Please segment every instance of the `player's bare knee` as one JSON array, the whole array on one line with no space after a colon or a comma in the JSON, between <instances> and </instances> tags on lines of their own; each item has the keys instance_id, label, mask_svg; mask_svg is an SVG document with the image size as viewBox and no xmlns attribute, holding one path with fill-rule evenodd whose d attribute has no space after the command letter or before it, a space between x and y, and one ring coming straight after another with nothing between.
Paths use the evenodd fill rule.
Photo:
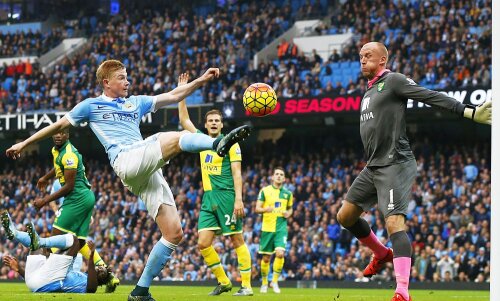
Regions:
<instances>
[{"instance_id":1,"label":"player's bare knee","mask_svg":"<svg viewBox=\"0 0 500 301\"><path fill-rule=\"evenodd\" d=\"M339 224L345 227L347 226L351 226L349 224L349 220L350 220L346 213L341 208L337 214L337 220Z\"/></svg>"},{"instance_id":2,"label":"player's bare knee","mask_svg":"<svg viewBox=\"0 0 500 301\"><path fill-rule=\"evenodd\" d=\"M276 253L276 257L279 258L284 258L284 251L282 250L277 250Z\"/></svg>"},{"instance_id":3,"label":"player's bare knee","mask_svg":"<svg viewBox=\"0 0 500 301\"><path fill-rule=\"evenodd\" d=\"M176 245L179 245L182 241L184 237L182 229L178 229L180 230L170 231L172 232L164 235L163 234L163 238L169 242Z\"/></svg>"},{"instance_id":4,"label":"player's bare knee","mask_svg":"<svg viewBox=\"0 0 500 301\"><path fill-rule=\"evenodd\" d=\"M234 248L238 248L239 247L245 243L242 234L233 234L235 235L231 235L230 237L233 244Z\"/></svg>"},{"instance_id":5,"label":"player's bare knee","mask_svg":"<svg viewBox=\"0 0 500 301\"><path fill-rule=\"evenodd\" d=\"M211 246L211 245L212 244L207 241L202 240L198 240L198 248L200 251L208 248Z\"/></svg>"},{"instance_id":6,"label":"player's bare knee","mask_svg":"<svg viewBox=\"0 0 500 301\"><path fill-rule=\"evenodd\" d=\"M268 255L264 255L262 259L262 261L266 262L264 263L269 263L270 261L270 256Z\"/></svg>"},{"instance_id":7,"label":"player's bare knee","mask_svg":"<svg viewBox=\"0 0 500 301\"><path fill-rule=\"evenodd\" d=\"M390 234L401 231L405 230L406 226L405 225L405 221L404 216L400 215L392 215L390 216L389 216L385 219L386 227L389 233Z\"/></svg>"}]
</instances>

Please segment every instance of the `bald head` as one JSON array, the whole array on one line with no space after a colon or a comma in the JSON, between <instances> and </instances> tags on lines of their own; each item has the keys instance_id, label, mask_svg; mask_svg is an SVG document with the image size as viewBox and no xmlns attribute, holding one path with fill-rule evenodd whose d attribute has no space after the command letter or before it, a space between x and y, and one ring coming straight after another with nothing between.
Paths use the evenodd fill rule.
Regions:
<instances>
[{"instance_id":1,"label":"bald head","mask_svg":"<svg viewBox=\"0 0 500 301\"><path fill-rule=\"evenodd\" d=\"M386 68L388 57L388 51L384 44L377 42L371 42L364 44L359 54L360 56L361 67L361 71L364 76L370 80L380 71Z\"/></svg>"}]
</instances>

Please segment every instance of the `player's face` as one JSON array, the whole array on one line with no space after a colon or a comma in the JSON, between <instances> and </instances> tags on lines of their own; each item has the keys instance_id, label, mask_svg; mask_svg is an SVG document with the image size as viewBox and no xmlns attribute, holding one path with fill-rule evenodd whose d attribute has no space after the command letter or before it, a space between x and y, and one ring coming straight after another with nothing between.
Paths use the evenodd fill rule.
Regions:
<instances>
[{"instance_id":1,"label":"player's face","mask_svg":"<svg viewBox=\"0 0 500 301\"><path fill-rule=\"evenodd\" d=\"M101 285L106 283L108 278L108 271L105 267L101 266L97 266L96 268L95 266L97 277L98 285Z\"/></svg>"},{"instance_id":2,"label":"player's face","mask_svg":"<svg viewBox=\"0 0 500 301\"><path fill-rule=\"evenodd\" d=\"M279 186L284 182L285 178L284 172L281 170L278 169L274 171L273 178L273 182L275 186Z\"/></svg>"},{"instance_id":3,"label":"player's face","mask_svg":"<svg viewBox=\"0 0 500 301\"><path fill-rule=\"evenodd\" d=\"M68 139L68 135L66 132L62 131L63 132L59 132L52 136L54 143L57 147L58 147L62 146Z\"/></svg>"},{"instance_id":4,"label":"player's face","mask_svg":"<svg viewBox=\"0 0 500 301\"><path fill-rule=\"evenodd\" d=\"M386 60L385 56L372 44L368 43L363 46L359 54L360 61L361 65L361 72L363 76L369 79L373 78Z\"/></svg>"},{"instance_id":5,"label":"player's face","mask_svg":"<svg viewBox=\"0 0 500 301\"><path fill-rule=\"evenodd\" d=\"M222 124L221 116L218 114L211 114L206 117L205 129L206 128L207 129L209 136L216 137L220 134L223 127L223 122Z\"/></svg>"},{"instance_id":6,"label":"player's face","mask_svg":"<svg viewBox=\"0 0 500 301\"><path fill-rule=\"evenodd\" d=\"M130 84L127 79L127 74L126 69L122 69L113 73L113 74L109 80L104 79L104 86L108 88L106 92L110 94L106 96L115 98L116 97L126 97L128 94L128 89Z\"/></svg>"}]
</instances>

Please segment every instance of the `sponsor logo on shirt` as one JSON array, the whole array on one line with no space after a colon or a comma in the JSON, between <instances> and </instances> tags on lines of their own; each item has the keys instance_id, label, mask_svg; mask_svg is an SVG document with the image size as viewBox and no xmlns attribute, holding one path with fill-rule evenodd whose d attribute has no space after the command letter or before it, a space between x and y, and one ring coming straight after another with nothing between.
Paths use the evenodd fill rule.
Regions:
<instances>
[{"instance_id":1,"label":"sponsor logo on shirt","mask_svg":"<svg viewBox=\"0 0 500 301\"><path fill-rule=\"evenodd\" d=\"M368 112L366 113L361 113L360 120L362 122L369 120L374 118L373 112ZM367 97L362 100L361 111L362 112L367 111L365 110L369 109L370 101L370 97Z\"/></svg>"},{"instance_id":2,"label":"sponsor logo on shirt","mask_svg":"<svg viewBox=\"0 0 500 301\"><path fill-rule=\"evenodd\" d=\"M241 153L240 147L239 149L238 147L235 151L236 154L240 155Z\"/></svg>"},{"instance_id":3,"label":"sponsor logo on shirt","mask_svg":"<svg viewBox=\"0 0 500 301\"><path fill-rule=\"evenodd\" d=\"M212 163L213 157L212 155L208 154L207 154L205 158L205 163Z\"/></svg>"},{"instance_id":4,"label":"sponsor logo on shirt","mask_svg":"<svg viewBox=\"0 0 500 301\"><path fill-rule=\"evenodd\" d=\"M281 207L281 202L275 202L274 206L275 204L275 208L277 208Z\"/></svg>"},{"instance_id":5,"label":"sponsor logo on shirt","mask_svg":"<svg viewBox=\"0 0 500 301\"><path fill-rule=\"evenodd\" d=\"M102 118L107 120L108 119L112 119L115 121L134 121L138 120L139 116L138 113L125 113L114 112L110 113L105 113Z\"/></svg>"},{"instance_id":6,"label":"sponsor logo on shirt","mask_svg":"<svg viewBox=\"0 0 500 301\"><path fill-rule=\"evenodd\" d=\"M360 111L364 111L368 109L369 107L370 101L370 97L367 97L363 99L362 102L362 110Z\"/></svg>"},{"instance_id":7,"label":"sponsor logo on shirt","mask_svg":"<svg viewBox=\"0 0 500 301\"><path fill-rule=\"evenodd\" d=\"M74 161L73 160L68 158L66 161L66 165L70 166L74 164Z\"/></svg>"}]
</instances>

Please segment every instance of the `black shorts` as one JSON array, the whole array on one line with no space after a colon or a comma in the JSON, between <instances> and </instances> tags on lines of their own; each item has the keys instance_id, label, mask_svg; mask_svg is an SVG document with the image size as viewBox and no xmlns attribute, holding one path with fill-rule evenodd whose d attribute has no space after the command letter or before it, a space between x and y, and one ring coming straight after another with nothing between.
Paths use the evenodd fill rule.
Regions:
<instances>
[{"instance_id":1,"label":"black shorts","mask_svg":"<svg viewBox=\"0 0 500 301\"><path fill-rule=\"evenodd\" d=\"M371 207L376 204L385 217L392 215L397 215L401 214L406 216L410 198L411 189L418 171L415 159L398 164L381 167L365 167L354 181L347 194L347 201L360 207L365 211L369 211Z\"/></svg>"}]
</instances>

